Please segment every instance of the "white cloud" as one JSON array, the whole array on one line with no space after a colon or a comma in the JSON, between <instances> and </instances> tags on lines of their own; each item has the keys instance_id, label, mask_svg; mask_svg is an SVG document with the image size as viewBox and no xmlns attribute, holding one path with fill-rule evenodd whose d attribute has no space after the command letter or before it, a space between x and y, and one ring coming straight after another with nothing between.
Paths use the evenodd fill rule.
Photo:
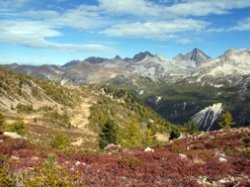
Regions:
<instances>
[{"instance_id":1,"label":"white cloud","mask_svg":"<svg viewBox=\"0 0 250 187\"><path fill-rule=\"evenodd\" d=\"M113 14L122 14L135 15L143 17L148 16L162 18L170 18L176 16L205 16L211 14L219 14L217 15L229 13L230 10L235 9L250 7L250 0L198 0L172 1L172 5L163 4L159 5L148 0L136 0L138 1L132 0L99 0L99 7L104 10L108 13Z\"/></svg>"},{"instance_id":2,"label":"white cloud","mask_svg":"<svg viewBox=\"0 0 250 187\"><path fill-rule=\"evenodd\" d=\"M166 40L174 40L179 43L185 44L190 42L190 39L180 37L179 33L194 31L202 31L206 30L212 32L226 31L223 29L218 29L208 28L209 23L205 21L194 19L187 19L191 16L205 16L211 14L224 14L228 13L233 9L250 7L250 0L162 0L161 5L149 0L98 0L98 5L81 5L75 8L65 10L60 12L55 10L33 10L26 7L26 11L21 12L15 11L11 11L12 8L22 7L31 0L0 0L0 15L14 20L5 20L0 21L0 40L3 41L26 46L41 48L51 48L61 50L76 51L93 50L105 52L114 52L114 49L98 44L89 45L85 44L81 45L71 44L59 44L48 40L48 38L57 37L62 37L62 28L67 27L93 32L94 34L99 33L109 36ZM233 30L249 30L250 26L250 21L247 19L238 24ZM15 19L23 19L19 21L15 21ZM27 21L32 19L34 21Z\"/></svg>"},{"instance_id":3,"label":"white cloud","mask_svg":"<svg viewBox=\"0 0 250 187\"><path fill-rule=\"evenodd\" d=\"M89 6L81 5L77 7L77 8L65 10L64 12L59 12L55 10L28 10L20 12L2 11L0 9L0 15L5 16L11 17L13 19L18 19L22 18L24 20L37 20L42 21L55 26L57 27L61 27L63 26L80 29L90 29L97 28L101 27L109 22L108 20L104 18L101 14L102 14L101 10L98 7L94 6Z\"/></svg>"},{"instance_id":4,"label":"white cloud","mask_svg":"<svg viewBox=\"0 0 250 187\"><path fill-rule=\"evenodd\" d=\"M11 10L23 7L26 3L30 1L31 0L0 0L0 10Z\"/></svg>"},{"instance_id":5,"label":"white cloud","mask_svg":"<svg viewBox=\"0 0 250 187\"><path fill-rule=\"evenodd\" d=\"M234 24L236 25L226 27L218 28L211 28L205 31L208 32L223 32L238 31L250 31L250 17L248 17L244 19L239 21L236 23Z\"/></svg>"},{"instance_id":6,"label":"white cloud","mask_svg":"<svg viewBox=\"0 0 250 187\"><path fill-rule=\"evenodd\" d=\"M55 18L61 15L60 14L60 13L56 11L48 10L29 10L27 11L20 13L22 14L18 14L15 16L20 16L31 17L37 19L50 19Z\"/></svg>"},{"instance_id":7,"label":"white cloud","mask_svg":"<svg viewBox=\"0 0 250 187\"><path fill-rule=\"evenodd\" d=\"M250 30L250 17L247 17L249 18L245 18L244 20L239 21L237 25L229 30L243 31L247 31Z\"/></svg>"},{"instance_id":8,"label":"white cloud","mask_svg":"<svg viewBox=\"0 0 250 187\"><path fill-rule=\"evenodd\" d=\"M47 20L53 24L55 24L61 26L66 26L74 28L85 29L99 28L100 27L104 25L109 21L101 15L101 11L98 7L94 6L88 6L82 5L74 9L70 9L63 13L53 19L49 20Z\"/></svg>"},{"instance_id":9,"label":"white cloud","mask_svg":"<svg viewBox=\"0 0 250 187\"><path fill-rule=\"evenodd\" d=\"M250 7L250 1L248 0L191 0L181 3L175 4L172 6L166 8L167 12L180 16L192 16L190 15L197 16L203 16L211 14L224 14L229 13L230 10L235 9Z\"/></svg>"},{"instance_id":10,"label":"white cloud","mask_svg":"<svg viewBox=\"0 0 250 187\"><path fill-rule=\"evenodd\" d=\"M96 52L116 54L118 52L114 49L103 45L97 44L66 44L56 43L48 40L48 38L61 36L62 35L59 31L55 30L54 26L43 22L33 21L0 21L0 41L8 42L9 43L16 44L29 47L43 48L47 48L66 51L71 52Z\"/></svg>"},{"instance_id":11,"label":"white cloud","mask_svg":"<svg viewBox=\"0 0 250 187\"><path fill-rule=\"evenodd\" d=\"M128 37L142 38L153 39L161 39L159 40L171 39L176 38L176 34L181 32L194 31L199 31L203 30L209 25L207 22L198 20L190 19L175 19L177 20L170 21L148 22L144 22L128 23L115 25L101 32L101 33L105 34L109 36Z\"/></svg>"},{"instance_id":12,"label":"white cloud","mask_svg":"<svg viewBox=\"0 0 250 187\"><path fill-rule=\"evenodd\" d=\"M153 3L147 0L103 0L99 0L99 7L103 10L110 14L127 14L131 15L148 16L159 16L159 14L162 10L162 8L160 6Z\"/></svg>"}]
</instances>

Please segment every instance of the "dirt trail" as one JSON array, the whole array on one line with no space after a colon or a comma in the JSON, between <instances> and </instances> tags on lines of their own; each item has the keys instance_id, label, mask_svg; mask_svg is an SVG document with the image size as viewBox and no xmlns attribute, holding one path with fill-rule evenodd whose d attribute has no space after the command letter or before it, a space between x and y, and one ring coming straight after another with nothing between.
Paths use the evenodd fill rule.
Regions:
<instances>
[{"instance_id":1,"label":"dirt trail","mask_svg":"<svg viewBox=\"0 0 250 187\"><path fill-rule=\"evenodd\" d=\"M86 126L89 122L88 117L89 119L90 113L90 108L94 103L94 99L91 97L87 98L83 98L81 102L78 107L75 108L72 115L71 119L71 123L73 126L83 130L87 133L91 133L92 134Z\"/></svg>"}]
</instances>

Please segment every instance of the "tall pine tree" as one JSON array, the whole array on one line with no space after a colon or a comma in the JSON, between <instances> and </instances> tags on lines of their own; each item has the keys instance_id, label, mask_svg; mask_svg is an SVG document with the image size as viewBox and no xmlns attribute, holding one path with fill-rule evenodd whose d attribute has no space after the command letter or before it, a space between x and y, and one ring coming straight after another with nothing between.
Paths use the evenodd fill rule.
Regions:
<instances>
[{"instance_id":1,"label":"tall pine tree","mask_svg":"<svg viewBox=\"0 0 250 187\"><path fill-rule=\"evenodd\" d=\"M233 124L233 118L231 113L230 112L226 112L222 115L221 122L218 124L225 130L226 130L230 129Z\"/></svg>"},{"instance_id":2,"label":"tall pine tree","mask_svg":"<svg viewBox=\"0 0 250 187\"><path fill-rule=\"evenodd\" d=\"M112 120L108 120L103 126L99 135L99 147L102 149L107 146L107 145L112 143L115 144L116 144L117 134L116 130L116 126L114 122Z\"/></svg>"}]
</instances>

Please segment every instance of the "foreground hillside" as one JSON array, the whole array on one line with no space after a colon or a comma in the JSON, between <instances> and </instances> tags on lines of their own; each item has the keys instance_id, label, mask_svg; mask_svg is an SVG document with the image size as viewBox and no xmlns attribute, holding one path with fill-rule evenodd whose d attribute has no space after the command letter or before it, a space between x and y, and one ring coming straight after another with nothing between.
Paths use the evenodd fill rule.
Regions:
<instances>
[{"instance_id":1,"label":"foreground hillside","mask_svg":"<svg viewBox=\"0 0 250 187\"><path fill-rule=\"evenodd\" d=\"M224 131L201 133L193 126L189 130L171 124L145 105L132 93L122 89L115 89L109 86L96 85L80 86L70 85L62 86L54 82L37 80L0 68L0 187L11 186L29 187L46 186L146 186L250 186L250 128L242 128Z\"/></svg>"},{"instance_id":2,"label":"foreground hillside","mask_svg":"<svg viewBox=\"0 0 250 187\"><path fill-rule=\"evenodd\" d=\"M0 162L1 166L0 175L0 186L41 186L119 186L123 187L128 186L193 186L237 186L246 187L250 185L250 128L233 130L203 133L176 140L158 148L142 150L137 148L131 149L118 148L113 150L106 150L106 153L88 153L72 148L61 151L38 146L29 142L24 139L12 139L2 135L0 137Z\"/></svg>"},{"instance_id":3,"label":"foreground hillside","mask_svg":"<svg viewBox=\"0 0 250 187\"><path fill-rule=\"evenodd\" d=\"M155 112L141 103L133 94L124 90L110 88L112 87L94 85L84 86L61 86L53 82L36 80L26 76L17 74L0 68L0 76L1 80L0 89L0 111L3 115L5 119L3 131L7 131L16 132L24 136L29 140L38 144L50 146L50 142L56 134L63 132L68 136L72 145L77 146L85 150L99 150L99 141L101 132L105 130L106 126L111 125L115 128L113 134L116 138L110 142L106 142L103 146L105 146L109 143L116 143L126 147L153 145L162 142L168 141L167 134L173 131L177 131L181 130L163 119ZM19 133L20 123L23 129L24 132ZM131 139L131 133L135 132L134 139L136 140Z\"/></svg>"}]
</instances>

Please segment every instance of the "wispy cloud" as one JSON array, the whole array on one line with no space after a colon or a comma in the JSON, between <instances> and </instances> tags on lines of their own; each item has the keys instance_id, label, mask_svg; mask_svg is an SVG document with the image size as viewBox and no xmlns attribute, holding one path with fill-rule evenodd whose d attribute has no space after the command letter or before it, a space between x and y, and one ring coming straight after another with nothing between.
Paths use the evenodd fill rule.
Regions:
<instances>
[{"instance_id":1,"label":"wispy cloud","mask_svg":"<svg viewBox=\"0 0 250 187\"><path fill-rule=\"evenodd\" d=\"M190 32L198 32L203 31L218 32L231 31L228 29L217 29L211 28L209 21L203 21L201 16L206 16L212 14L220 15L230 13L230 10L250 7L250 0L159 0L157 4L154 0L98 0L96 5L80 5L74 8L67 9L63 11L51 10L34 9L24 6L32 0L0 0L0 16L5 17L0 23L0 41L3 41L20 45L39 48L48 48L69 51L97 51L107 53L116 53L116 50L112 47L97 43L89 44L71 44L73 43L63 44L53 42L49 39L56 37L63 37L63 28L67 27L97 34L102 34L103 36L133 38L140 38L152 40L171 40L183 44L190 43L192 40L186 37L181 37L181 33ZM239 31L245 30L249 30L250 26L250 19L247 18L231 29ZM18 9L21 11L10 11ZM65 0L56 0L59 2Z\"/></svg>"},{"instance_id":2,"label":"wispy cloud","mask_svg":"<svg viewBox=\"0 0 250 187\"><path fill-rule=\"evenodd\" d=\"M116 0L99 0L99 7L107 12L111 14L125 14L141 16L145 17L146 16L154 16L163 18L177 16L203 16L211 14L226 14L230 12L230 10L235 9L250 7L250 1L248 0L207 0L198 0L170 1L166 1L172 4L167 3L159 5L160 4L153 3L153 1L145 0L136 1L132 0L124 0L120 1Z\"/></svg>"},{"instance_id":3,"label":"wispy cloud","mask_svg":"<svg viewBox=\"0 0 250 187\"><path fill-rule=\"evenodd\" d=\"M25 4L26 3L30 1L31 0L1 0L0 3L0 9L3 10L7 10L19 8L23 7Z\"/></svg>"},{"instance_id":4,"label":"wispy cloud","mask_svg":"<svg viewBox=\"0 0 250 187\"><path fill-rule=\"evenodd\" d=\"M56 43L48 40L48 38L62 36L62 33L56 30L53 25L48 24L44 22L32 21L0 21L0 30L1 34L0 37L0 41L8 42L9 43L20 45L28 47L43 48L47 48L67 51L70 52L93 52L108 53L115 54L118 52L114 48L108 47L104 45L98 44L66 44Z\"/></svg>"},{"instance_id":5,"label":"wispy cloud","mask_svg":"<svg viewBox=\"0 0 250 187\"><path fill-rule=\"evenodd\" d=\"M250 17L248 17L238 22L238 24L232 28L231 29L231 30L242 31L246 31L250 30Z\"/></svg>"},{"instance_id":6,"label":"wispy cloud","mask_svg":"<svg viewBox=\"0 0 250 187\"><path fill-rule=\"evenodd\" d=\"M200 31L205 29L209 24L208 22L198 20L190 19L175 19L177 20L170 21L148 22L140 22L132 23L118 24L111 27L101 32L101 33L105 34L109 36L130 37L140 38L155 39L165 40L166 39L175 39L177 33L191 31Z\"/></svg>"},{"instance_id":7,"label":"wispy cloud","mask_svg":"<svg viewBox=\"0 0 250 187\"><path fill-rule=\"evenodd\" d=\"M111 14L131 15L144 16L142 17L149 16L159 16L159 15L163 10L164 9L160 6L150 1L146 0L136 0L138 1L132 0L121 0L123 1L115 0L99 0L99 8L106 12L107 13L113 15Z\"/></svg>"},{"instance_id":8,"label":"wispy cloud","mask_svg":"<svg viewBox=\"0 0 250 187\"><path fill-rule=\"evenodd\" d=\"M232 0L187 0L187 1L180 3L178 3L166 8L166 12L179 16L205 16L211 14L215 14L219 15L222 14L226 14L230 12L230 10L235 9L250 7L250 1L248 0L236 0L238 1Z\"/></svg>"},{"instance_id":9,"label":"wispy cloud","mask_svg":"<svg viewBox=\"0 0 250 187\"><path fill-rule=\"evenodd\" d=\"M73 28L84 29L88 29L99 28L105 25L110 21L104 17L103 17L99 8L95 6L88 6L82 5L74 9L70 9L66 11L58 16L50 20L47 20L53 24L61 26L67 26Z\"/></svg>"},{"instance_id":10,"label":"wispy cloud","mask_svg":"<svg viewBox=\"0 0 250 187\"><path fill-rule=\"evenodd\" d=\"M208 32L224 32L239 31L239 32L242 31L250 31L250 17L247 17L243 19L238 21L239 22L234 23L234 25L230 26L215 28L211 28L205 31Z\"/></svg>"}]
</instances>

